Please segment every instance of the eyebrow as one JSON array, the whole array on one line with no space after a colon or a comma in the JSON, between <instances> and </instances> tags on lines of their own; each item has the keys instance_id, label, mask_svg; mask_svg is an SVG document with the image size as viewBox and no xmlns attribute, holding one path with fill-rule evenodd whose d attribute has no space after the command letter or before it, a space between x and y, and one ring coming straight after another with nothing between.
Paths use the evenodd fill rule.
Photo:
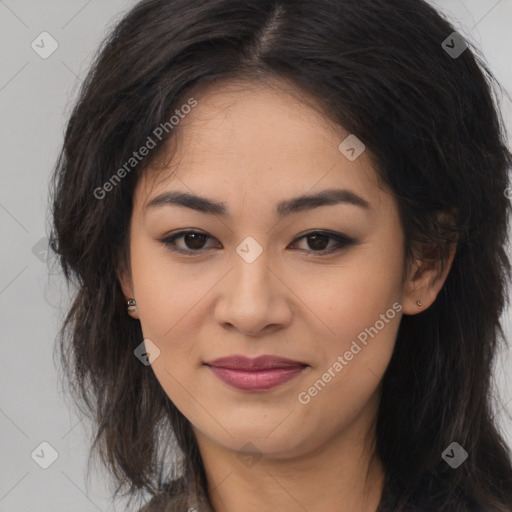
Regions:
<instances>
[{"instance_id":1,"label":"eyebrow","mask_svg":"<svg viewBox=\"0 0 512 512\"><path fill-rule=\"evenodd\" d=\"M357 206L365 210L372 209L369 203L364 199L352 191L345 189L328 189L318 193L309 195L303 195L280 202L276 208L276 213L278 218L282 218L286 216L300 211L309 210L323 206L342 204ZM221 202L217 202L207 198L185 192L173 191L167 191L153 198L146 206L147 209L167 205L184 207L198 211L203 213L229 217L229 213L225 203Z\"/></svg>"}]
</instances>

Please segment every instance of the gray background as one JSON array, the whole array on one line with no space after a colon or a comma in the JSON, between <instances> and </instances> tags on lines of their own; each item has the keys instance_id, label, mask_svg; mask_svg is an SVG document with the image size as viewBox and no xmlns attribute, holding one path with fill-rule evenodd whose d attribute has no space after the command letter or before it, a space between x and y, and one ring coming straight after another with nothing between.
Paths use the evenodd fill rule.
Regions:
<instances>
[{"instance_id":1,"label":"gray background","mask_svg":"<svg viewBox=\"0 0 512 512\"><path fill-rule=\"evenodd\" d=\"M71 402L60 385L53 357L55 337L63 312L61 298L67 294L57 270L49 271L45 262L48 179L62 141L64 126L77 91L100 41L116 22L136 2L117 0L46 0L0 0L0 125L2 186L0 192L0 234L2 242L0 257L0 311L2 323L2 344L0 402L0 512L69 511L102 511L125 510L122 500L111 503L107 474L96 464L90 478L86 480L86 467L91 428L70 406ZM434 4L447 13L461 34L478 45L496 76L508 91L512 91L512 30L512 0L437 0ZM508 351L500 355L496 369L497 395L496 411L508 442L512 447L512 422L506 414L512 414L512 354ZM45 60L31 48L31 43L45 30L58 42L58 49ZM49 442L59 456L48 469L43 469L30 457L35 448L41 462L49 461L50 450L38 448L42 441ZM501 102L507 126L512 126L512 103L506 96ZM511 309L502 316L506 332L511 333Z\"/></svg>"}]
</instances>

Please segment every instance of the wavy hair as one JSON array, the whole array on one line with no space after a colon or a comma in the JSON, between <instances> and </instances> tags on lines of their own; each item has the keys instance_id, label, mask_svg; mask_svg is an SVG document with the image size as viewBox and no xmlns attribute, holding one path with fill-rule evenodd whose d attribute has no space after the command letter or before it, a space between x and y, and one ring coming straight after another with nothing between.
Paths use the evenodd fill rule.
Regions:
<instances>
[{"instance_id":1,"label":"wavy hair","mask_svg":"<svg viewBox=\"0 0 512 512\"><path fill-rule=\"evenodd\" d=\"M448 243L456 235L458 244L452 267L436 300L426 311L401 319L394 352L382 382L382 396L377 417L376 448L395 493L386 488L387 512L411 510L460 511L483 509L504 512L512 510L512 466L510 452L495 423L493 365L498 348L507 342L499 320L506 302L511 267L505 250L508 233L508 170L512 163L497 94L498 82L472 44L456 58L443 49L442 42L456 30L450 22L423 0L142 0L120 19L100 47L70 115L51 184L52 219L51 246L75 292L56 344L66 379L78 406L93 417L96 429L90 454L96 450L117 484L116 495L125 488L132 498L144 491L159 494L177 474L206 492L206 477L190 423L166 396L150 367L142 365L132 353L142 340L141 324L126 315L126 305L119 281L119 269L128 263L129 226L134 189L142 173L168 151L175 132L170 129L158 146L101 199L95 193L190 96L195 87L221 80L269 81L284 78L316 99L328 117L364 141L377 173L397 200L407 256L411 257L417 244L432 247L427 263L446 260ZM457 470L447 466L440 454L455 441L470 455ZM448 222L441 212L455 212L456 223Z\"/></svg>"}]
</instances>

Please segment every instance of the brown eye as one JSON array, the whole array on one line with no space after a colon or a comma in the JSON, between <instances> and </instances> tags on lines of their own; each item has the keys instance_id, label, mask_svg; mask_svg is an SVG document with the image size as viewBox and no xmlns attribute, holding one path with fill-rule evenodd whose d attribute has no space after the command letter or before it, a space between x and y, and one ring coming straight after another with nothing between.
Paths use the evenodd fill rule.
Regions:
<instances>
[{"instance_id":1,"label":"brown eye","mask_svg":"<svg viewBox=\"0 0 512 512\"><path fill-rule=\"evenodd\" d=\"M356 240L340 233L330 232L325 232L310 232L299 238L294 242L294 246L298 241L306 239L308 248L298 250L304 250L305 252L316 253L320 256L324 254L328 254L340 251L349 246L357 243ZM329 248L329 241L334 241L335 243Z\"/></svg>"},{"instance_id":2,"label":"brown eye","mask_svg":"<svg viewBox=\"0 0 512 512\"><path fill-rule=\"evenodd\" d=\"M308 235L306 238L308 242L309 247L315 250L324 250L328 245L330 238L329 236L322 234L314 234L312 235Z\"/></svg>"},{"instance_id":3,"label":"brown eye","mask_svg":"<svg viewBox=\"0 0 512 512\"><path fill-rule=\"evenodd\" d=\"M181 231L169 237L159 240L172 251L184 254L199 254L206 250L205 243L207 240L213 238L205 233L193 231ZM180 240L182 239L183 244L177 244L176 241Z\"/></svg>"},{"instance_id":4,"label":"brown eye","mask_svg":"<svg viewBox=\"0 0 512 512\"><path fill-rule=\"evenodd\" d=\"M205 234L199 233L197 233L193 232L195 233L190 233L183 236L183 239L188 248L195 249L201 249L207 237Z\"/></svg>"}]
</instances>

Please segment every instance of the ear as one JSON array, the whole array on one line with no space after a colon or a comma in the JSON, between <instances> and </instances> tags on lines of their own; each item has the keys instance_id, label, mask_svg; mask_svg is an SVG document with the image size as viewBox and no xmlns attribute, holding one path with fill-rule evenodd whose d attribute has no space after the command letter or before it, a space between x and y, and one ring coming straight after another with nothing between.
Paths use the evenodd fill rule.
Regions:
<instances>
[{"instance_id":1,"label":"ear","mask_svg":"<svg viewBox=\"0 0 512 512\"><path fill-rule=\"evenodd\" d=\"M137 309L133 311L128 310L127 302L131 299L135 299L135 296L131 271L129 267L129 263L123 262L120 266L117 272L117 277L124 295L125 301L125 305L126 309L128 315L135 319L139 319L139 315Z\"/></svg>"},{"instance_id":2,"label":"ear","mask_svg":"<svg viewBox=\"0 0 512 512\"><path fill-rule=\"evenodd\" d=\"M405 283L402 304L404 314L412 315L422 312L432 305L445 282L451 268L457 247L458 237L451 229L455 227L457 215L455 210L448 212L442 212L438 214L438 218L447 225L446 232L443 228L443 236L447 238L443 245L423 243L416 244L414 248L415 260L409 265ZM418 299L421 303L421 308L417 303Z\"/></svg>"}]
</instances>

